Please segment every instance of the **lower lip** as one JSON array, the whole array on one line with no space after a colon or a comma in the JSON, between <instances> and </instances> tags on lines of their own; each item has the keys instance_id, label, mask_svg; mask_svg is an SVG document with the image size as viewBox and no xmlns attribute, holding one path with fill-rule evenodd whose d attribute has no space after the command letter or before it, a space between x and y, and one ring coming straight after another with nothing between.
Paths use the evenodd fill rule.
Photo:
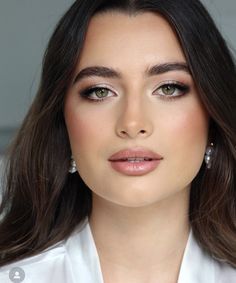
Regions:
<instances>
[{"instance_id":1,"label":"lower lip","mask_svg":"<svg viewBox=\"0 0 236 283\"><path fill-rule=\"evenodd\" d=\"M161 160L153 160L149 161L132 162L124 161L111 161L111 164L112 168L120 173L130 176L139 176L144 175L156 169Z\"/></svg>"}]
</instances>

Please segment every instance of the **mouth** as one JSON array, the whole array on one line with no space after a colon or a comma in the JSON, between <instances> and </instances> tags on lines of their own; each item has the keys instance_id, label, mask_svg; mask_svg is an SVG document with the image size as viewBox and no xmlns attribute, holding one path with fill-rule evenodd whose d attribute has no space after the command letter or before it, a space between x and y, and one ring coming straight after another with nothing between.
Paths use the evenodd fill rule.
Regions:
<instances>
[{"instance_id":1,"label":"mouth","mask_svg":"<svg viewBox=\"0 0 236 283\"><path fill-rule=\"evenodd\" d=\"M156 169L156 168L160 162L163 158L162 156L152 151L142 148L131 148L133 149L128 149L122 150L114 154L108 159L110 162L113 169L118 172L125 175L132 176L140 176L148 173Z\"/></svg>"},{"instance_id":2,"label":"mouth","mask_svg":"<svg viewBox=\"0 0 236 283\"><path fill-rule=\"evenodd\" d=\"M109 161L116 162L130 162L132 163L137 162L135 163L140 162L149 161L156 160L158 159L154 159L147 157L127 157L129 158L124 158L112 160Z\"/></svg>"},{"instance_id":3,"label":"mouth","mask_svg":"<svg viewBox=\"0 0 236 283\"><path fill-rule=\"evenodd\" d=\"M119 151L112 155L109 159L109 161L115 162L119 161L120 162L124 161L135 162L145 161L160 160L164 158L159 154L155 152L148 149L143 148L139 147L135 147L137 148L129 148L122 150Z\"/></svg>"}]
</instances>

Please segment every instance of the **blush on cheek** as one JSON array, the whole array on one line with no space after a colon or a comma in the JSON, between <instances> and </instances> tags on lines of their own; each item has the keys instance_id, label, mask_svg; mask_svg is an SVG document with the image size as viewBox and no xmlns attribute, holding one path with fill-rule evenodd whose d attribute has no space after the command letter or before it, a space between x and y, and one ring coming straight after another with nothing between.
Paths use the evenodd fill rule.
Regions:
<instances>
[{"instance_id":1,"label":"blush on cheek","mask_svg":"<svg viewBox=\"0 0 236 283\"><path fill-rule=\"evenodd\" d=\"M192 111L188 113L186 118L187 120L185 124L186 124L186 131L190 132L189 133L189 136L192 137L194 143L195 142L207 143L208 137L209 121L209 117L207 113L203 108L202 106L198 105L198 107L193 107Z\"/></svg>"},{"instance_id":2,"label":"blush on cheek","mask_svg":"<svg viewBox=\"0 0 236 283\"><path fill-rule=\"evenodd\" d=\"M76 119L69 119L67 125L68 130L71 144L73 148L78 146L79 145L84 142L86 143L87 139L90 139L90 143L91 141L91 133L92 131L90 123L86 123L84 120L77 117L74 118Z\"/></svg>"},{"instance_id":3,"label":"blush on cheek","mask_svg":"<svg viewBox=\"0 0 236 283\"><path fill-rule=\"evenodd\" d=\"M204 109L195 103L195 107L186 107L182 108L181 112L172 112L173 115L165 120L163 131L163 138L170 144L170 140L174 141L173 147L178 144L186 147L194 146L194 144L198 144L201 146L205 146L207 142L208 136L209 119L207 114Z\"/></svg>"},{"instance_id":4,"label":"blush on cheek","mask_svg":"<svg viewBox=\"0 0 236 283\"><path fill-rule=\"evenodd\" d=\"M67 123L66 121L69 136L71 145L73 149L77 151L78 149L81 150L84 148L88 148L90 144L92 144L97 141L98 135L99 131L100 133L99 126L97 121L96 115L83 115L83 113L76 111L78 112L68 112L67 119Z\"/></svg>"}]
</instances>

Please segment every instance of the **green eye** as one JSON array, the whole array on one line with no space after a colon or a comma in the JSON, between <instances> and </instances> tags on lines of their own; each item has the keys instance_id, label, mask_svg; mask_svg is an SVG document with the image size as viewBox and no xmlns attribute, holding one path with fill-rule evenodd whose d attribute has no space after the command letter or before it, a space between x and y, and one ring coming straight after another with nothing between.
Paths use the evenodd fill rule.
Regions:
<instances>
[{"instance_id":1,"label":"green eye","mask_svg":"<svg viewBox=\"0 0 236 283\"><path fill-rule=\"evenodd\" d=\"M176 86L172 85L164 85L163 87L162 85L162 90L163 94L169 96L174 94L176 90Z\"/></svg>"},{"instance_id":2,"label":"green eye","mask_svg":"<svg viewBox=\"0 0 236 283\"><path fill-rule=\"evenodd\" d=\"M157 89L157 94L158 92L159 97L166 98L176 98L181 96L189 92L189 86L187 85L182 84L175 82L169 82L171 83L166 83L162 85Z\"/></svg>"},{"instance_id":3,"label":"green eye","mask_svg":"<svg viewBox=\"0 0 236 283\"><path fill-rule=\"evenodd\" d=\"M105 88L99 88L94 91L95 95L99 98L103 98L108 96L109 90Z\"/></svg>"},{"instance_id":4,"label":"green eye","mask_svg":"<svg viewBox=\"0 0 236 283\"><path fill-rule=\"evenodd\" d=\"M108 99L110 97L115 96L115 93L108 88L104 87L92 87L81 91L80 93L81 97L82 97L89 100L93 102L101 102Z\"/></svg>"}]
</instances>

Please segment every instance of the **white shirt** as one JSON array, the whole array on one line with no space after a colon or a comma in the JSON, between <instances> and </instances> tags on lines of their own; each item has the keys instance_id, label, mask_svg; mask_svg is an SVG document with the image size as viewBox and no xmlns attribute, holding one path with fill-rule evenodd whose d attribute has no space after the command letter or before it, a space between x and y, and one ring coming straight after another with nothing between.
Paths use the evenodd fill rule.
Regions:
<instances>
[{"instance_id":1,"label":"white shirt","mask_svg":"<svg viewBox=\"0 0 236 283\"><path fill-rule=\"evenodd\" d=\"M17 282L30 283L104 283L97 251L90 227L89 222L87 220L66 240L62 241L48 249L38 255L34 256L28 258L0 268L0 283L7 283ZM178 281L178 283L236 283L236 269L235 269L224 263L216 261L202 250L195 240L191 230L189 236L181 265ZM11 271L11 275L16 278L12 281L9 277L9 273L14 267L19 267L23 270L25 278L22 282L20 278L22 274L17 273L13 276Z\"/></svg>"}]
</instances>

